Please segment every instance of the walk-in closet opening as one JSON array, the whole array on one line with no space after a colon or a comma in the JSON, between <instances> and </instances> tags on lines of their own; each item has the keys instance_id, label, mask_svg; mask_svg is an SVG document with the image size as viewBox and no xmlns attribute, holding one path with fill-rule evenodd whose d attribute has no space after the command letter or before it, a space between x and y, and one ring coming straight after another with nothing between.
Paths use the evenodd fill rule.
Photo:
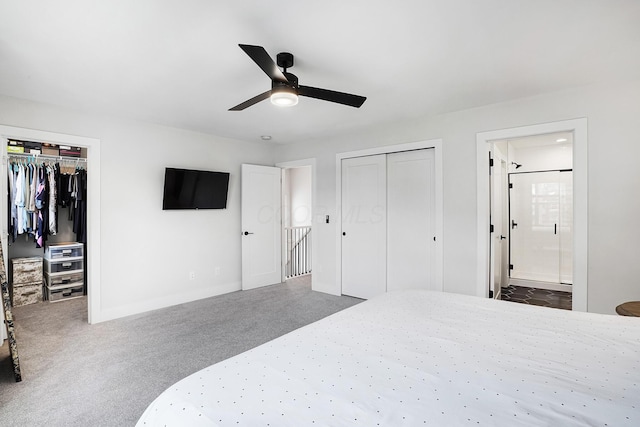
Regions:
<instances>
[{"instance_id":1,"label":"walk-in closet opening","mask_svg":"<svg viewBox=\"0 0 640 427\"><path fill-rule=\"evenodd\" d=\"M561 132L493 141L491 145L490 205L491 215L491 235L490 290L493 298L570 310L572 306L573 262L573 132Z\"/></svg>"},{"instance_id":2,"label":"walk-in closet opening","mask_svg":"<svg viewBox=\"0 0 640 427\"><path fill-rule=\"evenodd\" d=\"M3 151L3 170L5 178L0 183L0 192L7 195L0 210L4 264L10 292L10 302L14 310L30 310L49 307L68 308L81 312L73 319L94 323L100 320L99 303L99 241L93 238L99 236L99 199L91 196L99 187L99 176L89 177L91 164L99 175L99 140L91 138L0 125L0 146ZM7 337L0 333L0 340ZM91 242L97 243L93 248Z\"/></svg>"}]
</instances>

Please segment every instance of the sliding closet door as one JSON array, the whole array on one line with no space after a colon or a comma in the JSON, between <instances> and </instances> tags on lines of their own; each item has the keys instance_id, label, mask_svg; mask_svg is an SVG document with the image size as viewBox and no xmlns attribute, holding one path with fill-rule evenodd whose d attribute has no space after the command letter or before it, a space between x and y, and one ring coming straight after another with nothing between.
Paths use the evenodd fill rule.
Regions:
<instances>
[{"instance_id":1,"label":"sliding closet door","mask_svg":"<svg viewBox=\"0 0 640 427\"><path fill-rule=\"evenodd\" d=\"M342 160L342 275L342 294L368 299L386 291L386 155L376 155Z\"/></svg>"},{"instance_id":2,"label":"sliding closet door","mask_svg":"<svg viewBox=\"0 0 640 427\"><path fill-rule=\"evenodd\" d=\"M441 284L434 283L435 235L435 158L433 149L418 150L389 154L387 158L387 291L410 289L443 290Z\"/></svg>"}]
</instances>

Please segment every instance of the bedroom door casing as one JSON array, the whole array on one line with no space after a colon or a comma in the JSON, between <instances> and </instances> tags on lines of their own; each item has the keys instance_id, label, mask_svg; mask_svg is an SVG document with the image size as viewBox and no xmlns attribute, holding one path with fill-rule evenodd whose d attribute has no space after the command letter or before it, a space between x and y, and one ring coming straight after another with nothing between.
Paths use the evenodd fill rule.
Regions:
<instances>
[{"instance_id":1,"label":"bedroom door casing","mask_svg":"<svg viewBox=\"0 0 640 427\"><path fill-rule=\"evenodd\" d=\"M282 281L281 258L281 169L276 167L242 164L241 169L241 214L242 236L242 289L246 290L278 283Z\"/></svg>"}]
</instances>

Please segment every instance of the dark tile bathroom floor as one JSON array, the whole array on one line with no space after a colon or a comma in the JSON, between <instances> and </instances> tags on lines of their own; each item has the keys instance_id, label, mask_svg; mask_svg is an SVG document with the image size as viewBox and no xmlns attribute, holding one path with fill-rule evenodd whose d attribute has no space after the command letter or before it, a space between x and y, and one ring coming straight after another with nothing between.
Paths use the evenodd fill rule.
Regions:
<instances>
[{"instance_id":1,"label":"dark tile bathroom floor","mask_svg":"<svg viewBox=\"0 0 640 427\"><path fill-rule=\"evenodd\" d=\"M501 289L501 300L528 304L568 310L572 310L572 295L570 292L556 291L511 285Z\"/></svg>"}]
</instances>

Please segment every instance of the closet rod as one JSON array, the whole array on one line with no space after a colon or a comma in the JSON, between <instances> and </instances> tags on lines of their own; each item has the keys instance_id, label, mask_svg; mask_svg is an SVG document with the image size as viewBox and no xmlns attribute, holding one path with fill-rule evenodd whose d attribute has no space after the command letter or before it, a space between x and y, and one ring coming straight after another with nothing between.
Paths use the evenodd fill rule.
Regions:
<instances>
[{"instance_id":1,"label":"closet rod","mask_svg":"<svg viewBox=\"0 0 640 427\"><path fill-rule=\"evenodd\" d=\"M86 158L75 157L59 156L38 154L24 153L8 153L7 155L8 157L4 160L13 158L22 160L32 158L36 161L39 159L46 160L57 160L65 162L76 162L76 164L82 163L86 164L87 160Z\"/></svg>"}]
</instances>

